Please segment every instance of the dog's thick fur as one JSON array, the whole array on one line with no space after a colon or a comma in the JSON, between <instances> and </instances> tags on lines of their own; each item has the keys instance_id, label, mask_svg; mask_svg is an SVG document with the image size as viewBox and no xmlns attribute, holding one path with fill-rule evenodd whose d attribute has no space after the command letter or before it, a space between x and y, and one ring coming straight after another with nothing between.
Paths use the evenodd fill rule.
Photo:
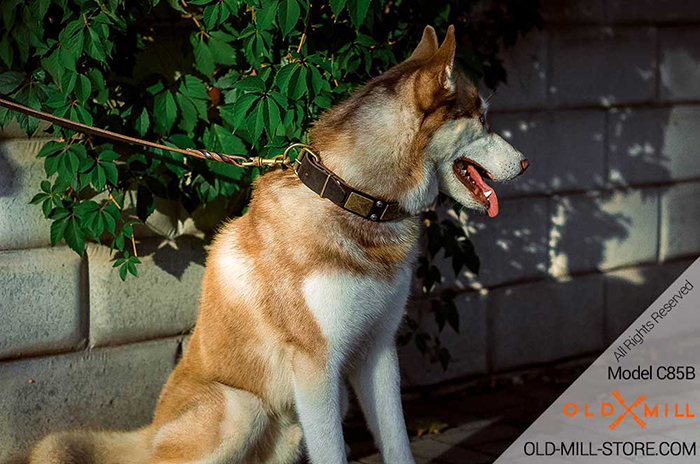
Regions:
<instances>
[{"instance_id":1,"label":"dog's thick fur","mask_svg":"<svg viewBox=\"0 0 700 464\"><path fill-rule=\"evenodd\" d=\"M434 202L440 189L469 208L486 210L489 202L456 176L455 161L465 157L488 173L492 180L509 180L524 169L523 156L485 126L482 115L486 111L475 87L452 69L456 42L452 27L440 48L434 30L428 27L412 57L376 78L320 119L311 132L312 145L325 165L351 185L381 199L398 201L412 216L397 221L377 223L356 216L317 196L297 179L291 170L273 170L258 178L248 213L225 225L213 242L207 261L198 320L189 346L161 393L152 425L129 433L68 432L47 436L32 452L31 464L295 463L304 448L313 464L347 463L341 424L347 403L346 380L354 390L385 461L392 464L413 463L401 407L395 333L404 314L419 235L418 213Z\"/></svg>"}]
</instances>

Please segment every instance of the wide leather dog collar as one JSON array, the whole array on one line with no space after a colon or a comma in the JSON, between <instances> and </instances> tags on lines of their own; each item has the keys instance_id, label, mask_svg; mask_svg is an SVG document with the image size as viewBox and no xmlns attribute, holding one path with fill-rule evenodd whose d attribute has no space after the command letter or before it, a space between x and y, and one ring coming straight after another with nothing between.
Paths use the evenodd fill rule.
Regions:
<instances>
[{"instance_id":1,"label":"wide leather dog collar","mask_svg":"<svg viewBox=\"0 0 700 464\"><path fill-rule=\"evenodd\" d=\"M341 208L369 220L379 222L396 220L409 215L400 207L398 203L385 201L351 187L335 174L324 166L317 155L304 147L294 162L294 170L302 183L321 197L329 200Z\"/></svg>"}]
</instances>

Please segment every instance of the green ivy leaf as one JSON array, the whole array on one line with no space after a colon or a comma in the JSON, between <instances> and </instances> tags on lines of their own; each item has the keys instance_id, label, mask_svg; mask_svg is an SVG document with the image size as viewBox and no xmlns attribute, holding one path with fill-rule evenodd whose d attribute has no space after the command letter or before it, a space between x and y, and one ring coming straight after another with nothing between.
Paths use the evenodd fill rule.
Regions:
<instances>
[{"instance_id":1,"label":"green ivy leaf","mask_svg":"<svg viewBox=\"0 0 700 464\"><path fill-rule=\"evenodd\" d=\"M51 76L56 84L60 85L62 77L65 71L63 64L61 63L60 54L60 49L57 48L49 55L45 57L41 60L42 67L48 71Z\"/></svg>"},{"instance_id":2,"label":"green ivy leaf","mask_svg":"<svg viewBox=\"0 0 700 464\"><path fill-rule=\"evenodd\" d=\"M107 54L105 50L105 46L103 45L102 41L95 30L91 27L87 28L87 32L85 42L85 50L88 55L94 59L100 62L105 60Z\"/></svg>"},{"instance_id":3,"label":"green ivy leaf","mask_svg":"<svg viewBox=\"0 0 700 464\"><path fill-rule=\"evenodd\" d=\"M60 57L63 64L68 70L75 70L78 59L83 52L84 40L83 27L84 29L84 23L81 18L71 22L59 34L59 42L62 44Z\"/></svg>"},{"instance_id":4,"label":"green ivy leaf","mask_svg":"<svg viewBox=\"0 0 700 464\"><path fill-rule=\"evenodd\" d=\"M215 69L214 59L211 51L208 46L204 41L200 40L193 34L191 41L193 47L196 67L201 73L207 76L211 76Z\"/></svg>"},{"instance_id":5,"label":"green ivy leaf","mask_svg":"<svg viewBox=\"0 0 700 464\"><path fill-rule=\"evenodd\" d=\"M59 177L70 180L70 182L74 184L77 180L78 170L81 160L78 151L72 147L58 156L58 163L57 170Z\"/></svg>"},{"instance_id":6,"label":"green ivy leaf","mask_svg":"<svg viewBox=\"0 0 700 464\"><path fill-rule=\"evenodd\" d=\"M103 208L103 220L106 230L110 232L113 236L115 234L116 226L117 221L121 218L120 210L110 200Z\"/></svg>"},{"instance_id":7,"label":"green ivy leaf","mask_svg":"<svg viewBox=\"0 0 700 464\"><path fill-rule=\"evenodd\" d=\"M222 11L222 5L219 3L215 3L215 4L208 6L204 9L203 16L203 20L208 29L213 29L219 24Z\"/></svg>"},{"instance_id":8,"label":"green ivy leaf","mask_svg":"<svg viewBox=\"0 0 700 464\"><path fill-rule=\"evenodd\" d=\"M185 75L181 80L179 90L182 94L188 97L196 99L201 99L205 100L208 99L206 88L203 82L198 78L194 76L190 75Z\"/></svg>"},{"instance_id":9,"label":"green ivy leaf","mask_svg":"<svg viewBox=\"0 0 700 464\"><path fill-rule=\"evenodd\" d=\"M131 273L134 277L138 277L137 269L134 262L131 261L127 263L127 267L130 274Z\"/></svg>"},{"instance_id":10,"label":"green ivy leaf","mask_svg":"<svg viewBox=\"0 0 700 464\"><path fill-rule=\"evenodd\" d=\"M30 204L34 204L35 205L40 203L46 200L50 196L46 193L38 193L30 200Z\"/></svg>"},{"instance_id":11,"label":"green ivy leaf","mask_svg":"<svg viewBox=\"0 0 700 464\"><path fill-rule=\"evenodd\" d=\"M94 187L98 192L104 190L106 183L106 171L104 165L97 165L92 172L92 176L91 181Z\"/></svg>"},{"instance_id":12,"label":"green ivy leaf","mask_svg":"<svg viewBox=\"0 0 700 464\"><path fill-rule=\"evenodd\" d=\"M66 216L56 219L52 223L50 229L50 237L51 245L54 246L63 238L68 222L68 211Z\"/></svg>"},{"instance_id":13,"label":"green ivy leaf","mask_svg":"<svg viewBox=\"0 0 700 464\"><path fill-rule=\"evenodd\" d=\"M116 167L113 163L109 162L104 162L100 164L104 170L107 180L114 186L116 186L118 182L118 171Z\"/></svg>"},{"instance_id":14,"label":"green ivy leaf","mask_svg":"<svg viewBox=\"0 0 700 464\"><path fill-rule=\"evenodd\" d=\"M345 6L346 2L346 0L330 0L330 6L332 11L335 16L335 20L337 21L337 18L340 14Z\"/></svg>"},{"instance_id":15,"label":"green ivy leaf","mask_svg":"<svg viewBox=\"0 0 700 464\"><path fill-rule=\"evenodd\" d=\"M347 0L347 6L353 26L358 30L364 21L370 4L370 0Z\"/></svg>"},{"instance_id":16,"label":"green ivy leaf","mask_svg":"<svg viewBox=\"0 0 700 464\"><path fill-rule=\"evenodd\" d=\"M112 150L105 150L98 155L98 160L101 162L113 162L119 159L120 155L114 151Z\"/></svg>"},{"instance_id":17,"label":"green ivy leaf","mask_svg":"<svg viewBox=\"0 0 700 464\"><path fill-rule=\"evenodd\" d=\"M287 94L288 97L294 99L298 99L302 97L308 90L306 83L306 81L308 70L307 66L299 66L298 73L294 73L291 77L289 83Z\"/></svg>"},{"instance_id":18,"label":"green ivy leaf","mask_svg":"<svg viewBox=\"0 0 700 464\"><path fill-rule=\"evenodd\" d=\"M68 68L68 72L64 73L61 79L60 86L63 92L68 93L72 92L75 86L78 76L76 72L70 68Z\"/></svg>"},{"instance_id":19,"label":"green ivy leaf","mask_svg":"<svg viewBox=\"0 0 700 464\"><path fill-rule=\"evenodd\" d=\"M249 92L260 93L264 92L266 87L263 81L257 76L248 76L235 84L234 88L242 91Z\"/></svg>"},{"instance_id":20,"label":"green ivy leaf","mask_svg":"<svg viewBox=\"0 0 700 464\"><path fill-rule=\"evenodd\" d=\"M0 74L0 93L5 94L9 94L16 90L22 83L26 76L22 73L14 71L8 71Z\"/></svg>"},{"instance_id":21,"label":"green ivy leaf","mask_svg":"<svg viewBox=\"0 0 700 464\"><path fill-rule=\"evenodd\" d=\"M286 97L280 93L275 91L271 91L269 95L272 99L273 98L280 108L284 111L286 111L288 107L288 102Z\"/></svg>"},{"instance_id":22,"label":"green ivy leaf","mask_svg":"<svg viewBox=\"0 0 700 464\"><path fill-rule=\"evenodd\" d=\"M254 141L258 140L265 126L265 121L269 119L268 108L265 103L265 99L260 99L246 120L246 125L251 136Z\"/></svg>"},{"instance_id":23,"label":"green ivy leaf","mask_svg":"<svg viewBox=\"0 0 700 464\"><path fill-rule=\"evenodd\" d=\"M209 47L213 60L217 63L227 66L232 65L236 63L235 48L224 40L220 39L220 35L213 32L209 40Z\"/></svg>"},{"instance_id":24,"label":"green ivy leaf","mask_svg":"<svg viewBox=\"0 0 700 464\"><path fill-rule=\"evenodd\" d=\"M92 85L89 79L86 75L80 74L77 79L74 91L77 99L83 104L89 97L92 90Z\"/></svg>"},{"instance_id":25,"label":"green ivy leaf","mask_svg":"<svg viewBox=\"0 0 700 464\"><path fill-rule=\"evenodd\" d=\"M217 124L213 125L213 126L214 146L224 152L234 154L242 154L247 152L246 147L241 139L225 128ZM224 163L213 163L212 166L227 165Z\"/></svg>"},{"instance_id":26,"label":"green ivy leaf","mask_svg":"<svg viewBox=\"0 0 700 464\"><path fill-rule=\"evenodd\" d=\"M157 130L161 133L165 133L169 132L173 125L177 116L177 109L175 101L171 92L166 90L155 96L154 104L154 117Z\"/></svg>"},{"instance_id":27,"label":"green ivy leaf","mask_svg":"<svg viewBox=\"0 0 700 464\"><path fill-rule=\"evenodd\" d=\"M177 104L180 109L180 114L181 116L179 120L178 127L188 133L193 131L198 121L197 111L192 101L182 94L178 92L175 96Z\"/></svg>"},{"instance_id":28,"label":"green ivy leaf","mask_svg":"<svg viewBox=\"0 0 700 464\"><path fill-rule=\"evenodd\" d=\"M278 12L278 19L281 30L284 37L294 28L298 21L301 13L299 3L295 0L282 0L279 5Z\"/></svg>"},{"instance_id":29,"label":"green ivy leaf","mask_svg":"<svg viewBox=\"0 0 700 464\"><path fill-rule=\"evenodd\" d=\"M263 7L256 10L255 22L259 30L265 30L271 27L278 9L278 4L277 0L271 1L263 2Z\"/></svg>"},{"instance_id":30,"label":"green ivy leaf","mask_svg":"<svg viewBox=\"0 0 700 464\"><path fill-rule=\"evenodd\" d=\"M275 137L274 136L277 128L281 122L280 109L277 104L273 98L268 97L265 100L267 104L267 108L265 124L265 130L269 138Z\"/></svg>"},{"instance_id":31,"label":"green ivy leaf","mask_svg":"<svg viewBox=\"0 0 700 464\"><path fill-rule=\"evenodd\" d=\"M222 118L236 129L240 128L253 104L261 98L258 94L244 94L239 96L233 104L228 104L221 107L220 112Z\"/></svg>"},{"instance_id":32,"label":"green ivy leaf","mask_svg":"<svg viewBox=\"0 0 700 464\"><path fill-rule=\"evenodd\" d=\"M124 264L120 267L119 271L119 275L122 281L125 281L126 279L127 272L127 268L126 264Z\"/></svg>"},{"instance_id":33,"label":"green ivy leaf","mask_svg":"<svg viewBox=\"0 0 700 464\"><path fill-rule=\"evenodd\" d=\"M144 107L136 120L135 127L136 131L142 136L146 134L150 126L150 118L147 110Z\"/></svg>"},{"instance_id":34,"label":"green ivy leaf","mask_svg":"<svg viewBox=\"0 0 700 464\"><path fill-rule=\"evenodd\" d=\"M42 157L47 157L55 154L62 150L65 146L65 144L61 142L53 141L49 141L43 145L39 152L38 151L37 157L41 158Z\"/></svg>"},{"instance_id":35,"label":"green ivy leaf","mask_svg":"<svg viewBox=\"0 0 700 464\"><path fill-rule=\"evenodd\" d=\"M9 69L12 66L14 53L9 39L7 35L4 35L0 41L0 58L6 65Z\"/></svg>"},{"instance_id":36,"label":"green ivy leaf","mask_svg":"<svg viewBox=\"0 0 700 464\"><path fill-rule=\"evenodd\" d=\"M307 68L301 64L295 63L283 67L279 70L275 78L275 82L278 86L282 94L284 94L290 98L295 99L301 98L307 90L306 85Z\"/></svg>"}]
</instances>

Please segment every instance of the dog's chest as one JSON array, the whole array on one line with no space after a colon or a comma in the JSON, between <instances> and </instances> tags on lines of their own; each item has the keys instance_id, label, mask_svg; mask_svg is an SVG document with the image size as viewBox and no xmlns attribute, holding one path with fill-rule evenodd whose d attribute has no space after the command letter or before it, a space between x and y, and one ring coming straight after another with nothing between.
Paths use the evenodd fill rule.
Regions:
<instances>
[{"instance_id":1,"label":"dog's chest","mask_svg":"<svg viewBox=\"0 0 700 464\"><path fill-rule=\"evenodd\" d=\"M303 291L306 302L327 341L331 355L344 357L364 344L371 343L374 338L394 334L403 314L411 283L411 268L407 266L398 270L393 280L382 280L375 277L365 276L339 271L328 273L319 272L310 274L303 283Z\"/></svg>"}]
</instances>

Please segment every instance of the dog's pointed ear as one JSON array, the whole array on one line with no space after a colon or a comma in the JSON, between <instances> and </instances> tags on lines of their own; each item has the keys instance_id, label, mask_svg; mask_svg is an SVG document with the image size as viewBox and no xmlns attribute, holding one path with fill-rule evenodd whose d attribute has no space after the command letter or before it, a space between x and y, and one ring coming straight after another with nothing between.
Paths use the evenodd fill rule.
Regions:
<instances>
[{"instance_id":1,"label":"dog's pointed ear","mask_svg":"<svg viewBox=\"0 0 700 464\"><path fill-rule=\"evenodd\" d=\"M445 39L435 55L430 59L430 65L438 74L437 78L440 86L446 91L451 92L455 90L453 77L454 63L456 48L456 39L454 26L450 24Z\"/></svg>"},{"instance_id":2,"label":"dog's pointed ear","mask_svg":"<svg viewBox=\"0 0 700 464\"><path fill-rule=\"evenodd\" d=\"M438 41L435 29L431 26L426 26L423 32L423 36L420 42L409 58L409 60L422 60L430 58L438 51Z\"/></svg>"},{"instance_id":3,"label":"dog's pointed ear","mask_svg":"<svg viewBox=\"0 0 700 464\"><path fill-rule=\"evenodd\" d=\"M456 93L456 88L455 77L453 73L456 47L456 41L454 28L451 24L448 29L447 34L443 42L437 51L423 64L418 72L415 84L418 107L425 111L429 111L434 108L446 99L452 98Z\"/></svg>"}]
</instances>

